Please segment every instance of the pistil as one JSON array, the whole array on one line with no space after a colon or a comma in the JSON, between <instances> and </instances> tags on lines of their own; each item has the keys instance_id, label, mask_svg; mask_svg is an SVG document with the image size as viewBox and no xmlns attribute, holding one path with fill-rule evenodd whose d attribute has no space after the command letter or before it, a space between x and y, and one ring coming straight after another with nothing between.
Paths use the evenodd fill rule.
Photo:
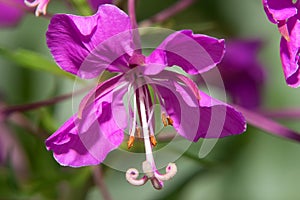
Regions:
<instances>
[{"instance_id":1,"label":"pistil","mask_svg":"<svg viewBox=\"0 0 300 200\"><path fill-rule=\"evenodd\" d=\"M137 102L139 103L140 115L140 119L143 133L145 150L146 156L146 161L143 162L142 167L145 174L141 179L137 179L139 174L137 170L133 168L128 169L126 173L126 177L127 181L133 185L139 186L143 185L150 179L151 182L154 188L159 190L163 188L163 181L169 180L175 175L177 171L177 166L173 163L169 163L166 169L166 174L160 174L157 169L155 163L153 156L152 150L152 146L156 146L157 142L153 134L149 132L152 123L148 123L147 116L147 109L149 109L148 105L150 104L145 104L146 98L144 93L142 87L140 87L137 92L139 92ZM133 144L134 136L132 140L131 136L128 142L128 147ZM166 119L167 123L170 123L167 117Z\"/></svg>"}]
</instances>

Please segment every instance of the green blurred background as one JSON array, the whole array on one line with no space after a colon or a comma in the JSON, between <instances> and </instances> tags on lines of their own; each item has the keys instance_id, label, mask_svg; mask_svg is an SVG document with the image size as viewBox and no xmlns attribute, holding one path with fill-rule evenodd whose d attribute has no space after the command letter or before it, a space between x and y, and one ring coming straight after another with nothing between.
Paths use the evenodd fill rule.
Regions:
<instances>
[{"instance_id":1,"label":"green blurred background","mask_svg":"<svg viewBox=\"0 0 300 200\"><path fill-rule=\"evenodd\" d=\"M300 144L273 136L249 125L247 132L241 135L220 139L210 154L202 160L196 158L201 142L192 145L187 153L177 160L178 174L171 180L166 182L163 190L159 191L154 190L149 182L144 187L136 187L129 185L126 181L124 173L103 166L104 180L113 199L152 200L162 199L213 200L280 200L284 199L295 200L300 199L299 187L300 183ZM260 53L260 59L267 71L267 79L263 94L263 108L274 108L299 107L299 89L293 89L286 86L283 76L279 54L279 42L280 36L275 25L271 24L266 17L260 0L198 0L194 5L160 25L172 29L192 29L196 32L208 34L220 38L261 39L264 45ZM13 119L9 118L2 124L17 142L21 157L17 167L11 159L4 165L0 166L0 199L79 199L94 200L103 198L93 180L93 167L76 168L62 167L53 159L51 152L47 152L42 139L16 123ZM1 54L0 59L0 90L2 103L9 105L23 104L42 100L73 91L74 80L62 76L58 76L46 71L24 67L20 61L14 61ZM38 18L28 14L17 27L0 30L0 48L12 51L24 49L40 53L45 57L35 61L40 65L47 63L51 66L53 61L45 42L45 33L50 20L42 17ZM72 98L54 105L24 113L23 117L29 121L35 130L42 129L44 134L50 135L66 120L73 114ZM177 1L171 0L139 0L137 8L137 16L139 20L146 19ZM76 13L72 8L61 1L52 0L49 5L48 12L53 13L61 12ZM300 123L296 120L280 120L281 123L295 130L300 130Z\"/></svg>"}]
</instances>

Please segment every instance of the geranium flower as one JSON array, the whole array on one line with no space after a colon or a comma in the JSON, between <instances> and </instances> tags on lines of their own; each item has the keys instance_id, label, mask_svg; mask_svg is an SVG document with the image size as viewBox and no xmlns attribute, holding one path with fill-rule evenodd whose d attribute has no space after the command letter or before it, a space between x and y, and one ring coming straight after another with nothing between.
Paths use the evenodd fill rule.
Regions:
<instances>
[{"instance_id":1,"label":"geranium flower","mask_svg":"<svg viewBox=\"0 0 300 200\"><path fill-rule=\"evenodd\" d=\"M75 114L68 120L50 137L46 141L47 149L53 151L55 159L62 165L77 167L89 165L95 165L103 162L109 152L119 147L124 138L124 132L128 129L129 135L128 148L133 147L135 137L143 137L145 146L146 160L143 164L145 176L138 180L138 171L134 169L129 169L126 174L127 180L134 185L141 185L150 180L156 189L162 188L164 180L167 180L174 176L177 170L175 164L171 163L166 167L166 174L160 174L156 168L151 149L156 145L155 132L155 118L153 105L160 104L162 108L161 117L162 123L166 126L173 126L182 137L195 142L202 138L217 138L242 133L246 126L244 117L232 107L211 97L199 90L192 80L180 74L165 69L177 65L190 74L199 74L212 68L222 59L224 52L224 41L200 34L194 34L189 30L178 31L170 35L148 56L144 56L136 41L136 30L133 31L129 16L114 5L104 5L99 7L98 11L94 16L84 17L66 14L55 15L51 21L46 35L48 47L59 66L64 70L85 79L98 77L104 70L118 73L118 75L96 86L81 102L78 113ZM127 96L128 102L124 101Z\"/></svg>"},{"instance_id":2,"label":"geranium flower","mask_svg":"<svg viewBox=\"0 0 300 200\"><path fill-rule=\"evenodd\" d=\"M25 14L26 10L26 8L24 5L23 0L8 0L6 1L0 1L0 27L7 27L16 25L22 18Z\"/></svg>"},{"instance_id":3,"label":"geranium flower","mask_svg":"<svg viewBox=\"0 0 300 200\"><path fill-rule=\"evenodd\" d=\"M300 2L299 0L295 3L292 2L292 0L284 0L286 1L278 0L263 0L264 8L268 17L271 22L278 24L279 31L282 35L280 46L280 54L284 73L287 84L292 87L299 87L300 85L299 57L300 47L299 37L300 33Z\"/></svg>"}]
</instances>

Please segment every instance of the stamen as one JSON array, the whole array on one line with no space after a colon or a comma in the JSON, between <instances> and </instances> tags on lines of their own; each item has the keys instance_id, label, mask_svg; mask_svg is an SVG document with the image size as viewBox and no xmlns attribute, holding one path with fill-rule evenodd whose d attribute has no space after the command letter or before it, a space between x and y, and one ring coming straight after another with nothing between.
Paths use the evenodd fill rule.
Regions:
<instances>
[{"instance_id":1,"label":"stamen","mask_svg":"<svg viewBox=\"0 0 300 200\"><path fill-rule=\"evenodd\" d=\"M128 141L127 144L128 149L131 149L129 148L133 147L135 137L134 139L134 136L130 136Z\"/></svg>"},{"instance_id":2,"label":"stamen","mask_svg":"<svg viewBox=\"0 0 300 200\"><path fill-rule=\"evenodd\" d=\"M141 131L140 127L136 127L136 136L137 138L141 138Z\"/></svg>"},{"instance_id":3,"label":"stamen","mask_svg":"<svg viewBox=\"0 0 300 200\"><path fill-rule=\"evenodd\" d=\"M146 110L148 118L147 125L149 127L150 135L154 137L154 132L153 128L152 119L154 114L154 110L156 109L152 108L154 109L150 109L151 103L151 99L148 88L146 87L144 88L145 92L145 105L147 109ZM151 137L150 140L153 146L155 146L157 143L155 139L155 138L151 140Z\"/></svg>"},{"instance_id":4,"label":"stamen","mask_svg":"<svg viewBox=\"0 0 300 200\"><path fill-rule=\"evenodd\" d=\"M153 146L156 146L157 144L157 142L155 137L152 133L150 136L150 141Z\"/></svg>"},{"instance_id":5,"label":"stamen","mask_svg":"<svg viewBox=\"0 0 300 200\"><path fill-rule=\"evenodd\" d=\"M165 126L169 125L173 126L173 122L174 122L172 118L169 116L165 116L167 115L163 112L161 115L162 121L164 125Z\"/></svg>"},{"instance_id":6,"label":"stamen","mask_svg":"<svg viewBox=\"0 0 300 200\"><path fill-rule=\"evenodd\" d=\"M173 119L169 116L168 115L167 120L169 125L173 126Z\"/></svg>"},{"instance_id":7,"label":"stamen","mask_svg":"<svg viewBox=\"0 0 300 200\"><path fill-rule=\"evenodd\" d=\"M133 110L134 114L133 112L134 117L133 115L132 127L130 135L133 136L134 134L134 132L136 128L137 114L137 104L136 99L136 95L134 92L133 99Z\"/></svg>"},{"instance_id":8,"label":"stamen","mask_svg":"<svg viewBox=\"0 0 300 200\"><path fill-rule=\"evenodd\" d=\"M135 134L135 129L138 136L140 133L139 134L140 130L136 126L137 110L136 112L137 106L136 100L136 96L134 93L133 105L134 103L134 111L133 109L134 114L132 124L132 128L130 132L130 136L128 141L127 144L128 149L129 149L133 146L135 137L134 138ZM131 86L129 84L128 91L130 91ZM130 103L130 100L129 101Z\"/></svg>"},{"instance_id":9,"label":"stamen","mask_svg":"<svg viewBox=\"0 0 300 200\"><path fill-rule=\"evenodd\" d=\"M161 115L162 121L165 127L166 126L168 125L168 121L166 116L165 113L162 113Z\"/></svg>"},{"instance_id":10,"label":"stamen","mask_svg":"<svg viewBox=\"0 0 300 200\"><path fill-rule=\"evenodd\" d=\"M141 179L137 179L139 175L138 169L137 171L135 168L131 168L127 170L126 174L126 178L129 183L136 186L141 186L145 184L148 180L148 177L147 176L143 176Z\"/></svg>"}]
</instances>

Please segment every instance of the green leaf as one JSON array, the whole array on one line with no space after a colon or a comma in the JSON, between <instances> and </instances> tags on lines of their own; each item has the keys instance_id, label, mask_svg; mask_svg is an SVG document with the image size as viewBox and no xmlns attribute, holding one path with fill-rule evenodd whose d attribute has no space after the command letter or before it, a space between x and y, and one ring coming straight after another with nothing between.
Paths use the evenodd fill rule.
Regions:
<instances>
[{"instance_id":1,"label":"green leaf","mask_svg":"<svg viewBox=\"0 0 300 200\"><path fill-rule=\"evenodd\" d=\"M72 5L76 8L80 15L83 15L88 16L93 14L93 12L90 7L87 1L85 0L72 0L70 1Z\"/></svg>"},{"instance_id":2,"label":"green leaf","mask_svg":"<svg viewBox=\"0 0 300 200\"><path fill-rule=\"evenodd\" d=\"M69 78L73 80L75 79L75 76L60 69L56 64L56 63L50 60L43 55L29 50L22 49L18 49L14 51L8 50L1 47L0 48L0 56L1 56L21 67L27 68L29 69L38 70L51 73L55 75L61 76Z\"/></svg>"}]
</instances>

